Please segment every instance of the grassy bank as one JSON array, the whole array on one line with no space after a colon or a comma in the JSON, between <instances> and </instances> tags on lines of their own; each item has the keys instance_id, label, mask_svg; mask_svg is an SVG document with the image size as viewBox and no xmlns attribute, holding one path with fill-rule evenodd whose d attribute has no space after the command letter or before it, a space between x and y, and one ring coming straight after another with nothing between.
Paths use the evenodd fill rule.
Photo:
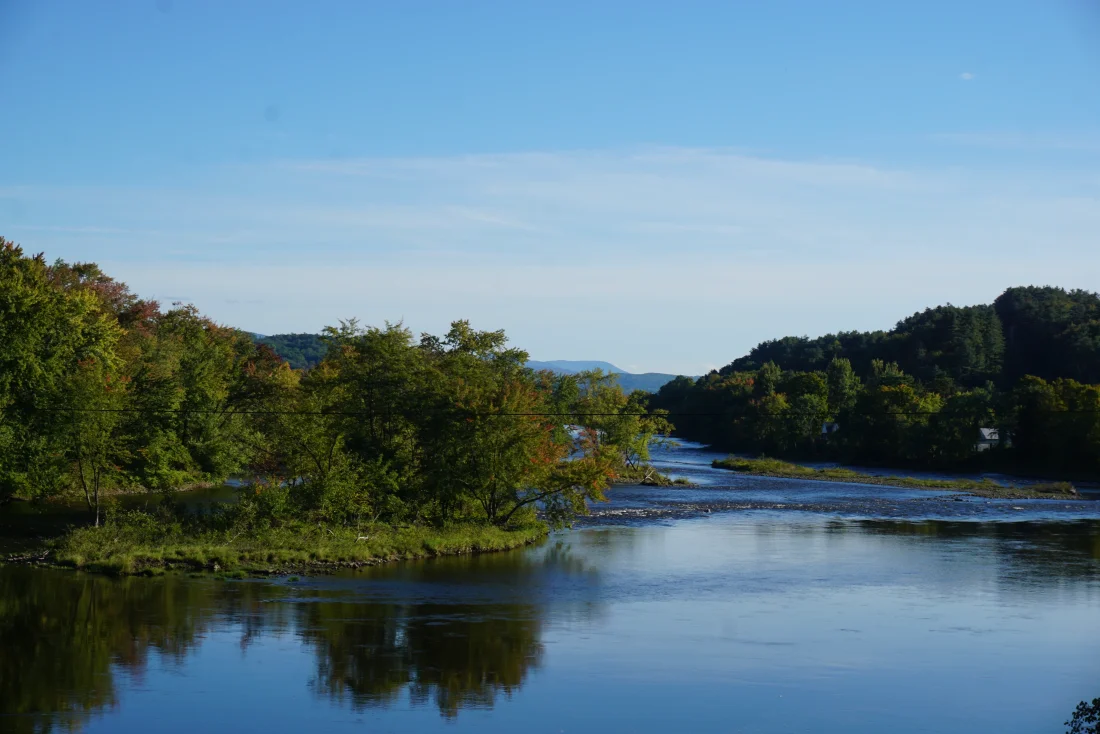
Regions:
<instances>
[{"instance_id":1,"label":"grassy bank","mask_svg":"<svg viewBox=\"0 0 1100 734\"><path fill-rule=\"evenodd\" d=\"M613 484L655 486L663 487L672 486L691 486L687 480L682 478L674 480L668 476L659 472L653 467L646 465L623 468L613 480Z\"/></svg>"},{"instance_id":2,"label":"grassy bank","mask_svg":"<svg viewBox=\"0 0 1100 734\"><path fill-rule=\"evenodd\" d=\"M752 475L825 481L879 485L906 488L940 490L954 490L991 498L1018 499L1064 499L1076 497L1078 493L1071 483L1064 482L1039 483L1018 487L1003 485L988 479L976 480L962 478L942 479L927 479L893 476L878 476L839 467L818 469L769 458L750 459L732 456L725 459L713 461L712 466Z\"/></svg>"},{"instance_id":3,"label":"grassy bank","mask_svg":"<svg viewBox=\"0 0 1100 734\"><path fill-rule=\"evenodd\" d=\"M441 529L417 527L397 528L378 525L362 530L303 524L246 533L227 531L186 532L180 531L165 533L163 528L151 525L147 527L110 523L104 526L78 528L50 543L43 561L56 565L119 575L149 573L172 569L226 573L281 573L318 571L374 565L391 561L506 550L536 542L547 535L547 527L541 524L510 530L481 525L464 525Z\"/></svg>"}]
</instances>

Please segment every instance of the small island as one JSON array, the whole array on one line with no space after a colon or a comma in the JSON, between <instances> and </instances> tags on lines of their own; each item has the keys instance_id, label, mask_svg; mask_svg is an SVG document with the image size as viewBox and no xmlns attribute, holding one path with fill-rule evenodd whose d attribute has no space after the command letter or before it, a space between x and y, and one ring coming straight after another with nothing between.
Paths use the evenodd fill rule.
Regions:
<instances>
[{"instance_id":1,"label":"small island","mask_svg":"<svg viewBox=\"0 0 1100 734\"><path fill-rule=\"evenodd\" d=\"M20 540L5 559L124 574L170 570L277 573L374 564L392 560L509 549L537 541L553 528L568 526L616 482L667 483L648 463L650 442L673 428L661 411L648 410L644 391L624 392L615 375L596 370L562 374L531 369L527 352L510 346L503 331L477 331L466 321L454 321L446 335L414 334L400 323L367 328L350 319L325 330L312 362L299 370L256 335L215 323L188 305L162 306L140 298L93 263L49 262L0 237L0 304L5 336L0 362L0 518L6 536ZM15 504L44 509L82 502L80 516L55 515L53 522L20 512L27 528L10 511ZM214 502L194 503L192 489L219 486L238 479L236 490Z\"/></svg>"},{"instance_id":2,"label":"small island","mask_svg":"<svg viewBox=\"0 0 1100 734\"><path fill-rule=\"evenodd\" d=\"M731 456L711 463L713 467L750 475L820 481L864 484L915 489L938 490L952 490L989 498L1004 499L1073 499L1080 496L1074 486L1067 482L1045 482L1014 486L1002 484L989 479L944 478L938 479L874 475L842 467L816 468L764 457L755 459Z\"/></svg>"}]
</instances>

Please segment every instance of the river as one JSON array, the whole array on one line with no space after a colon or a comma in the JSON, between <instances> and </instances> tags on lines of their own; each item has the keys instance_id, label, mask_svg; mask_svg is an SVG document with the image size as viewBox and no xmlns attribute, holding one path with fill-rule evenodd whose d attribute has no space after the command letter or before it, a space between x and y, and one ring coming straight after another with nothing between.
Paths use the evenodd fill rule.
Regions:
<instances>
[{"instance_id":1,"label":"river","mask_svg":"<svg viewBox=\"0 0 1100 734\"><path fill-rule=\"evenodd\" d=\"M16 732L434 732L779 732L1056 734L1079 700L1100 696L1100 503L1093 501L994 501L951 493L746 477L711 469L705 449L688 444L658 451L657 464L698 484L693 490L617 487L589 519L535 547L509 553L394 565L332 576L239 581L174 576L120 579L23 567L0 567L0 730Z\"/></svg>"}]
</instances>

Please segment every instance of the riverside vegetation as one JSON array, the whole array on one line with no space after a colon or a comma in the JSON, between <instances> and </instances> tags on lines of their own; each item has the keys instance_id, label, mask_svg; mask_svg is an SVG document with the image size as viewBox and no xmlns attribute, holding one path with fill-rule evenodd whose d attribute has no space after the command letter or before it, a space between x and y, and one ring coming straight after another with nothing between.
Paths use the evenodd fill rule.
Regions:
<instances>
[{"instance_id":1,"label":"riverside vegetation","mask_svg":"<svg viewBox=\"0 0 1100 734\"><path fill-rule=\"evenodd\" d=\"M662 387L649 404L672 413L678 436L741 454L789 459L825 459L853 464L957 470L985 470L1091 480L1100 474L1100 295L1049 287L1025 287L1008 289L991 305L965 307L943 306L912 315L888 332L847 332L816 338L790 337L762 343L745 356L696 380L682 377ZM995 430L995 438L979 446L982 428Z\"/></svg>"},{"instance_id":2,"label":"riverside vegetation","mask_svg":"<svg viewBox=\"0 0 1100 734\"><path fill-rule=\"evenodd\" d=\"M767 342L727 367L696 380L680 377L653 395L623 392L613 376L595 370L563 375L528 369L526 352L509 347L502 331L479 331L458 320L444 336L415 335L399 324L364 328L353 320L325 330L323 359L306 369L295 369L254 335L213 323L188 305L162 306L138 297L91 263L48 262L0 238L0 514L13 502L81 497L88 508L88 526L37 539L48 547L22 556L127 573L170 567L271 570L500 549L529 542L583 514L616 481L669 484L647 464L650 442L673 429L667 418L675 413L679 435L731 450L789 458L822 457L906 466L969 467L980 465L1096 475L1100 470L1100 387L1088 384L1100 368L1100 298L1086 292L1044 288L1011 289L993 307L943 308L907 318L893 331ZM245 478L235 500L196 512L179 501L180 489L221 483L231 476ZM147 509L125 511L108 499L123 493L147 493L160 499ZM794 465L730 465L733 469L807 477ZM984 453L974 445L981 427L996 427L1005 440ZM1019 497L988 482L965 490ZM832 420L841 428L825 435L820 428ZM813 478L837 478L842 470L828 470ZM1073 491L1056 484L1051 497Z\"/></svg>"},{"instance_id":3,"label":"riverside vegetation","mask_svg":"<svg viewBox=\"0 0 1100 734\"><path fill-rule=\"evenodd\" d=\"M1054 482L1034 483L1021 486L1007 486L987 478L978 480L959 478L922 478L874 475L842 467L815 468L767 458L756 459L731 456L726 459L716 460L711 464L715 467L753 475L823 481L881 485L906 488L938 490L955 490L986 497L1022 499L1033 498L1071 498L1079 496L1076 490L1069 482Z\"/></svg>"},{"instance_id":4,"label":"riverside vegetation","mask_svg":"<svg viewBox=\"0 0 1100 734\"><path fill-rule=\"evenodd\" d=\"M476 330L457 320L445 335L416 337L404 326L364 327L351 320L324 331L325 357L308 371L294 369L247 333L213 323L188 305L168 308L140 299L93 264L49 263L0 238L0 504L78 496L87 504L89 522L49 542L48 558L71 566L127 572L173 567L269 570L333 564L356 565L388 559L507 548L537 540L548 528L567 525L618 478L645 475L650 441L671 428L663 414L646 412L643 393L626 394L601 371L558 375L526 369L527 353L508 346L504 332ZM235 500L199 511L183 509L179 488L221 482L232 476L246 477ZM108 498L126 492L148 492L162 499L150 509L124 511Z\"/></svg>"}]
</instances>

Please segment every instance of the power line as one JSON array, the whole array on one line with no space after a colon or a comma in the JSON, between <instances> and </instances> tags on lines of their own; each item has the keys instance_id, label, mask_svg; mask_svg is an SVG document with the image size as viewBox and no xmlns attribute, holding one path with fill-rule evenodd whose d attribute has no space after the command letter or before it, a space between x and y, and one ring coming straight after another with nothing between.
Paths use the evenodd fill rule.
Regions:
<instances>
[{"instance_id":1,"label":"power line","mask_svg":"<svg viewBox=\"0 0 1100 734\"><path fill-rule=\"evenodd\" d=\"M162 413L184 415L190 414L211 415L250 415L263 416L296 415L362 417L385 417L397 414L405 415L407 411L365 410L350 411L344 410L251 410L129 407L123 408L102 408L42 406L35 406L33 410L41 412L74 413L115 413L148 414ZM417 414L453 412L468 417L640 417L661 418L684 417L720 417L739 418L750 417L747 413L735 413L718 411L698 412L677 411L659 412L598 412L578 411L556 412L474 411L445 408L419 408L409 413ZM977 416L972 411L847 411L845 415L863 417L888 416ZM1027 410L1028 415L1092 415L1100 413L1098 409L1062 410ZM777 418L795 416L820 416L818 412L789 410L750 416L756 418Z\"/></svg>"}]
</instances>

